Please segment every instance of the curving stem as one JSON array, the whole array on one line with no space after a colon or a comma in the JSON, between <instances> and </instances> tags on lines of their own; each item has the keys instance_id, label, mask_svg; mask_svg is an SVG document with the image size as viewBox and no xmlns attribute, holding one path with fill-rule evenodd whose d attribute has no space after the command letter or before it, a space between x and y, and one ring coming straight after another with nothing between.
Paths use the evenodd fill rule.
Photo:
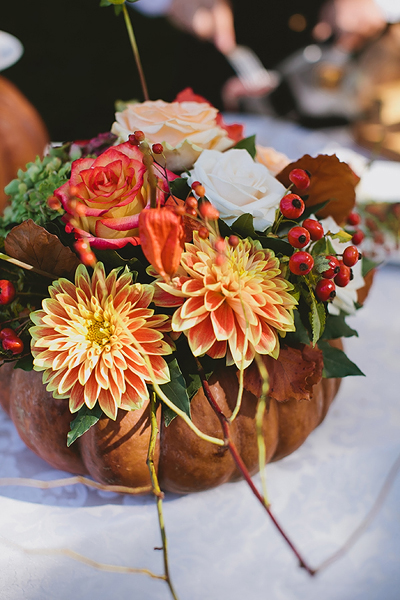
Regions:
<instances>
[{"instance_id":1,"label":"curving stem","mask_svg":"<svg viewBox=\"0 0 400 600\"><path fill-rule=\"evenodd\" d=\"M282 528L274 516L267 501L260 493L254 484L248 471L232 439L230 429L230 424L228 419L224 414L215 400L213 396L203 368L200 362L196 359L198 372L201 380L204 393L209 403L219 419L221 424L226 444L235 462L243 477L251 489L253 493L262 505L268 514L277 529L296 556L299 562L300 567L305 569L311 575L315 575L316 571L307 564L297 549Z\"/></svg>"}]
</instances>

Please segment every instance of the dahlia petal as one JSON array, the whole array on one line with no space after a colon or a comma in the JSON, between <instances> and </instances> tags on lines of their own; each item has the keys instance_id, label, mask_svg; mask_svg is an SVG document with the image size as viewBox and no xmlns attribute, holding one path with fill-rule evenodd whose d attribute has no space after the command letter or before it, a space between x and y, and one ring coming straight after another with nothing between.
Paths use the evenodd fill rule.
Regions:
<instances>
[{"instance_id":1,"label":"dahlia petal","mask_svg":"<svg viewBox=\"0 0 400 600\"><path fill-rule=\"evenodd\" d=\"M201 323L197 325L190 328L187 335L189 344L190 347L194 356L200 356L206 353L211 347L215 341L215 336L213 328L209 318Z\"/></svg>"},{"instance_id":2,"label":"dahlia petal","mask_svg":"<svg viewBox=\"0 0 400 600\"><path fill-rule=\"evenodd\" d=\"M75 383L78 378L79 367L74 368L74 369L66 371L58 386L58 393L63 394L69 391Z\"/></svg>"},{"instance_id":3,"label":"dahlia petal","mask_svg":"<svg viewBox=\"0 0 400 600\"><path fill-rule=\"evenodd\" d=\"M217 309L224 302L225 298L223 294L209 290L207 290L204 297L204 305L207 311L213 311Z\"/></svg>"},{"instance_id":4,"label":"dahlia petal","mask_svg":"<svg viewBox=\"0 0 400 600\"><path fill-rule=\"evenodd\" d=\"M184 319L196 317L202 315L208 311L204 304L204 300L203 296L197 296L187 299L186 302L182 306L180 313L181 318Z\"/></svg>"},{"instance_id":5,"label":"dahlia petal","mask_svg":"<svg viewBox=\"0 0 400 600\"><path fill-rule=\"evenodd\" d=\"M208 317L209 313L204 311L204 313L194 317L184 319L181 317L181 313L182 307L181 307L174 313L171 324L173 331L185 331L194 327L200 323Z\"/></svg>"},{"instance_id":6,"label":"dahlia petal","mask_svg":"<svg viewBox=\"0 0 400 600\"><path fill-rule=\"evenodd\" d=\"M214 359L218 359L223 358L226 354L227 347L227 343L224 339L224 341L215 341L213 345L211 346L207 352L207 355Z\"/></svg>"},{"instance_id":7,"label":"dahlia petal","mask_svg":"<svg viewBox=\"0 0 400 600\"><path fill-rule=\"evenodd\" d=\"M235 326L235 322L233 312L230 306L225 302L219 306L216 310L210 313L211 321L213 328L216 340L219 341L227 340L229 337L232 330Z\"/></svg>"},{"instance_id":8,"label":"dahlia petal","mask_svg":"<svg viewBox=\"0 0 400 600\"><path fill-rule=\"evenodd\" d=\"M96 379L94 371L93 371L83 387L84 391L84 400L86 405L91 409L95 406L100 393L100 386Z\"/></svg>"},{"instance_id":9,"label":"dahlia petal","mask_svg":"<svg viewBox=\"0 0 400 600\"><path fill-rule=\"evenodd\" d=\"M121 397L121 401L120 408L127 410L136 410L142 407L144 400L149 398L147 391L147 397L140 397L137 392L132 386L128 385L126 391Z\"/></svg>"},{"instance_id":10,"label":"dahlia petal","mask_svg":"<svg viewBox=\"0 0 400 600\"><path fill-rule=\"evenodd\" d=\"M112 395L109 390L101 389L99 395L98 400L100 407L107 416L111 419L115 421L116 419L118 407Z\"/></svg>"},{"instance_id":11,"label":"dahlia petal","mask_svg":"<svg viewBox=\"0 0 400 600\"><path fill-rule=\"evenodd\" d=\"M84 390L83 386L81 386L79 382L76 382L72 388L70 397L69 402L69 408L71 413L77 412L84 404Z\"/></svg>"}]
</instances>

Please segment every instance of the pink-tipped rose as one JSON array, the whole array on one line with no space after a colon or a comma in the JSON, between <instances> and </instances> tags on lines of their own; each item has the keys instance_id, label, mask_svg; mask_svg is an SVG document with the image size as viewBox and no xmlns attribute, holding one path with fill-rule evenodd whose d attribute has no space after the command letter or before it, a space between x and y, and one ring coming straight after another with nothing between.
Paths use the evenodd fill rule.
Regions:
<instances>
[{"instance_id":1,"label":"pink-tipped rose","mask_svg":"<svg viewBox=\"0 0 400 600\"><path fill-rule=\"evenodd\" d=\"M120 248L129 243L136 245L140 244L138 227L140 211L148 204L146 169L142 161L143 156L140 150L128 142L110 148L96 158L85 158L73 161L70 180L54 192L66 211L64 219L80 237L86 237L93 248L106 249ZM159 199L163 204L165 193L159 190ZM167 191L164 180L158 186Z\"/></svg>"}]
</instances>

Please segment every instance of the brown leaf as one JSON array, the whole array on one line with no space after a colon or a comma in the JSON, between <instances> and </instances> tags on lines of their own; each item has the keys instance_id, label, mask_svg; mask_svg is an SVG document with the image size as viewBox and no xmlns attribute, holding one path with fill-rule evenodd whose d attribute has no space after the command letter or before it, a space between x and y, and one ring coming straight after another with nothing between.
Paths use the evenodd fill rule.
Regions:
<instances>
[{"instance_id":1,"label":"brown leaf","mask_svg":"<svg viewBox=\"0 0 400 600\"><path fill-rule=\"evenodd\" d=\"M310 400L313 386L321 380L323 365L322 353L318 348L314 348L302 344L300 348L294 348L286 346L281 347L279 358L276 360L269 356L263 356L262 358L269 375L269 398L273 398L279 402L291 400ZM259 397L261 393L261 379L255 360L250 367L244 371L244 388Z\"/></svg>"},{"instance_id":2,"label":"brown leaf","mask_svg":"<svg viewBox=\"0 0 400 600\"><path fill-rule=\"evenodd\" d=\"M292 169L299 168L306 170L311 174L311 182L309 188L302 191L294 187L290 190L303 197L308 196L305 202L308 207L330 200L328 204L316 214L320 219L331 215L339 225L343 224L355 205L355 187L360 180L347 164L339 160L336 156L320 155L314 158L309 155L305 155L297 161L286 166L276 177L286 188L290 185L289 174Z\"/></svg>"},{"instance_id":3,"label":"brown leaf","mask_svg":"<svg viewBox=\"0 0 400 600\"><path fill-rule=\"evenodd\" d=\"M8 234L5 240L5 251L11 257L17 259L30 265L37 269L41 270L59 277L72 277L80 261L70 248L64 246L56 235L51 234L45 229L30 219L13 228Z\"/></svg>"}]
</instances>

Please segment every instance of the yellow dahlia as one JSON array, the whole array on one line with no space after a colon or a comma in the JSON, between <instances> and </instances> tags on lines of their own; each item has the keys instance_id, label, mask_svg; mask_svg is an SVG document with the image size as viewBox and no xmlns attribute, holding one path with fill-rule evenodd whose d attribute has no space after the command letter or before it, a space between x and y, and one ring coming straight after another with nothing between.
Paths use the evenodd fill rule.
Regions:
<instances>
[{"instance_id":1,"label":"yellow dahlia","mask_svg":"<svg viewBox=\"0 0 400 600\"><path fill-rule=\"evenodd\" d=\"M162 332L171 328L166 315L156 315L148 307L153 298L154 288L148 285L133 284L131 274L126 270L119 278L117 268L106 277L102 263L97 263L92 278L83 265L79 265L75 277L75 284L65 279L56 280L49 289L50 297L43 301L42 309L30 314L35 326L30 329L35 370L43 372L43 382L56 398L69 398L70 412L77 412L85 403L90 409L98 402L104 413L112 419L116 418L118 408L130 410L140 407L149 394L146 384L152 379L143 356L147 355L152 367L156 382L162 384L170 380L168 365L162 356L172 353L172 348L164 339Z\"/></svg>"},{"instance_id":2,"label":"yellow dahlia","mask_svg":"<svg viewBox=\"0 0 400 600\"><path fill-rule=\"evenodd\" d=\"M195 231L192 244L186 244L186 251L182 254L180 272L170 283L157 281L154 301L161 306L179 306L173 315L172 324L173 331L185 333L194 356L206 354L214 358L223 358L226 354L227 364L247 367L252 361L256 353L267 354L277 357L279 353L279 342L277 332L294 331L293 309L297 302L289 292L293 289L292 285L282 277L279 262L271 250L263 249L260 243L250 239L240 240L236 247L230 246L226 238L223 243L222 254L226 260L220 261L221 249L219 243L218 251L213 247L213 239L202 240Z\"/></svg>"}]
</instances>

